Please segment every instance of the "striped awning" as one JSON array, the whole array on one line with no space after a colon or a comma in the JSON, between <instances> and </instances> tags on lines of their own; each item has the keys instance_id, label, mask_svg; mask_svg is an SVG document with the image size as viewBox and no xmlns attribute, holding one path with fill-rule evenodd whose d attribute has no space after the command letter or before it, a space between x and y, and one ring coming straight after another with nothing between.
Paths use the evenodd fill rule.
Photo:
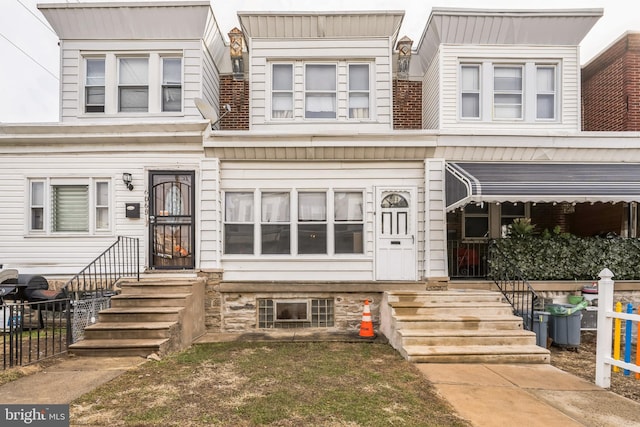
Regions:
<instances>
[{"instance_id":1,"label":"striped awning","mask_svg":"<svg viewBox=\"0 0 640 427\"><path fill-rule=\"evenodd\" d=\"M446 198L447 212L469 203L496 202L568 202L572 203L595 202L623 202L640 201L640 164L578 163L528 163L486 162L469 163L447 162L446 167Z\"/></svg>"}]
</instances>

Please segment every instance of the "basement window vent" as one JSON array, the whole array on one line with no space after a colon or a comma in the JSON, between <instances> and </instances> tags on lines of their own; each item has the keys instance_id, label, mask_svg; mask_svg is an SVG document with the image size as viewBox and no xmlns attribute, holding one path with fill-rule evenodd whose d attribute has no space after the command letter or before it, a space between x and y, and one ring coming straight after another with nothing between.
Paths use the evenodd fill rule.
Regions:
<instances>
[{"instance_id":1,"label":"basement window vent","mask_svg":"<svg viewBox=\"0 0 640 427\"><path fill-rule=\"evenodd\" d=\"M290 300L258 299L259 314L258 328L300 328L323 327L332 327L334 324L334 301L330 299Z\"/></svg>"}]
</instances>

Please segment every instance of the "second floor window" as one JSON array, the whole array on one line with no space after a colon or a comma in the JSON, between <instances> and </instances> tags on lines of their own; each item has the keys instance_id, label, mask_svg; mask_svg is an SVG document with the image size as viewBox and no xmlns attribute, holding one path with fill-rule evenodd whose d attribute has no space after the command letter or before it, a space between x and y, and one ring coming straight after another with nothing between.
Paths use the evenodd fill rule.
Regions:
<instances>
[{"instance_id":1,"label":"second floor window","mask_svg":"<svg viewBox=\"0 0 640 427\"><path fill-rule=\"evenodd\" d=\"M335 119L337 116L336 101L337 95L336 64L306 64L305 69L305 118L326 118Z\"/></svg>"},{"instance_id":2,"label":"second floor window","mask_svg":"<svg viewBox=\"0 0 640 427\"><path fill-rule=\"evenodd\" d=\"M556 71L554 66L538 66L536 69L536 119L556 119L556 78L555 80Z\"/></svg>"},{"instance_id":3,"label":"second floor window","mask_svg":"<svg viewBox=\"0 0 640 427\"><path fill-rule=\"evenodd\" d=\"M349 64L349 118L369 118L369 68L368 64Z\"/></svg>"},{"instance_id":4,"label":"second floor window","mask_svg":"<svg viewBox=\"0 0 640 427\"><path fill-rule=\"evenodd\" d=\"M147 58L119 58L118 90L119 108L119 112L147 112L149 107L149 88L148 84L149 76L149 62Z\"/></svg>"},{"instance_id":5,"label":"second floor window","mask_svg":"<svg viewBox=\"0 0 640 427\"><path fill-rule=\"evenodd\" d=\"M105 111L105 58L88 58L86 61L85 102L85 112L89 113Z\"/></svg>"},{"instance_id":6,"label":"second floor window","mask_svg":"<svg viewBox=\"0 0 640 427\"><path fill-rule=\"evenodd\" d=\"M522 67L518 66L514 67L499 66L494 68L494 117L500 119L521 119L523 108L523 86Z\"/></svg>"},{"instance_id":7,"label":"second floor window","mask_svg":"<svg viewBox=\"0 0 640 427\"><path fill-rule=\"evenodd\" d=\"M480 118L480 67L477 65L463 65L461 68L461 118Z\"/></svg>"},{"instance_id":8,"label":"second floor window","mask_svg":"<svg viewBox=\"0 0 640 427\"><path fill-rule=\"evenodd\" d=\"M272 71L272 118L287 118L289 119L293 117L293 64L273 64Z\"/></svg>"},{"instance_id":9,"label":"second floor window","mask_svg":"<svg viewBox=\"0 0 640 427\"><path fill-rule=\"evenodd\" d=\"M162 58L162 111L169 111L173 112L182 110L182 62L181 58Z\"/></svg>"}]
</instances>

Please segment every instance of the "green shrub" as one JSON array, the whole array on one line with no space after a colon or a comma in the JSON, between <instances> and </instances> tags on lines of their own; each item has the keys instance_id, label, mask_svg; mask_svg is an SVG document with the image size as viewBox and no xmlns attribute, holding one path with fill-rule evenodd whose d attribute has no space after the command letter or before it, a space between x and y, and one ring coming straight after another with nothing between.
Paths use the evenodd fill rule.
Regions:
<instances>
[{"instance_id":1,"label":"green shrub","mask_svg":"<svg viewBox=\"0 0 640 427\"><path fill-rule=\"evenodd\" d=\"M597 280L599 272L606 268L610 269L618 280L640 280L640 238L607 238L595 237L581 238L555 230L552 232L545 231L539 236L527 234L521 235L513 234L509 237L492 241L489 248L489 277L495 279L507 276L514 266L520 270L526 280Z\"/></svg>"}]
</instances>

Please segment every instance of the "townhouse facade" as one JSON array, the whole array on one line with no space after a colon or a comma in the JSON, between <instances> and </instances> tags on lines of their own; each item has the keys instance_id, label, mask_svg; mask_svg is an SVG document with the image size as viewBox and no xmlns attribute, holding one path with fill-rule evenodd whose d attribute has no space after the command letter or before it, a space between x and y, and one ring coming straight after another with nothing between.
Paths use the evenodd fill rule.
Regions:
<instances>
[{"instance_id":1,"label":"townhouse facade","mask_svg":"<svg viewBox=\"0 0 640 427\"><path fill-rule=\"evenodd\" d=\"M120 234L141 239L140 261L145 272L198 274L209 280L205 302L208 331L244 331L267 328L312 327L351 329L359 325L362 300L370 299L375 316L383 291L446 286L451 278L483 275L479 261L488 239L500 237L513 218L529 217L542 227L560 226L575 234L588 235L611 232L627 236L637 235L637 202L640 197L640 146L637 133L582 133L579 43L603 13L600 9L503 11L434 8L419 41L399 36L404 12L238 12L240 28L221 30L208 0L188 2L53 4L39 6L61 40L60 123L1 126L2 164L0 185L4 208L0 214L2 264L27 272L63 277L77 272ZM459 257L472 247L479 264Z\"/></svg>"}]
</instances>

